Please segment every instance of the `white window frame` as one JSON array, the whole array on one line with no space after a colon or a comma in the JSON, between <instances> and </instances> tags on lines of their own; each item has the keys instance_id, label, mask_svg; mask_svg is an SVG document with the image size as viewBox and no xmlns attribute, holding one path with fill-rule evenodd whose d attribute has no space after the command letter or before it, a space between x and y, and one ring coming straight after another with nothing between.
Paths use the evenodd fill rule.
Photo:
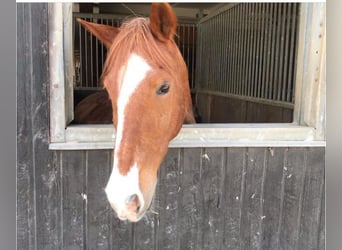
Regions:
<instances>
[{"instance_id":1,"label":"white window frame","mask_svg":"<svg viewBox=\"0 0 342 250\"><path fill-rule=\"evenodd\" d=\"M301 3L300 14L299 39L297 60L296 75L295 103L292 123L260 123L204 124L184 125L177 137L170 142L170 147L290 147L324 147L326 138L325 134L326 112L325 102L326 92L326 71L325 67L326 59L326 37L325 20L326 8L325 3ZM102 149L113 149L115 138L115 130L112 125L67 125L73 119L72 98L73 92L72 35L72 3L49 3L49 46L50 92L50 141L49 148L53 150L79 150Z\"/></svg>"}]
</instances>

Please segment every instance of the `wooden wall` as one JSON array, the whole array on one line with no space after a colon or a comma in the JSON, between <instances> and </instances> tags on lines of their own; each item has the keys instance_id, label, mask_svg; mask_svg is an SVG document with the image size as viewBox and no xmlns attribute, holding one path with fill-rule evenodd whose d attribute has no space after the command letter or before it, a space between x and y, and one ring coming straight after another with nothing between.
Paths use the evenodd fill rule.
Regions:
<instances>
[{"instance_id":1,"label":"wooden wall","mask_svg":"<svg viewBox=\"0 0 342 250\"><path fill-rule=\"evenodd\" d=\"M196 106L198 114L201 118L202 122L207 123L279 123L291 123L293 120L293 109L275 105L268 103L255 102L245 98L237 98L207 93L200 93L202 92L196 94L195 101L196 99Z\"/></svg>"},{"instance_id":2,"label":"wooden wall","mask_svg":"<svg viewBox=\"0 0 342 250\"><path fill-rule=\"evenodd\" d=\"M325 183L324 148L188 148L170 149L168 154L160 169L154 210L159 214L152 213L136 224L119 221L109 206L104 193L104 188L109 177L112 162L110 150L71 151L48 151L49 135L49 100L47 3L17 3L17 38L18 43L17 134L17 249L173 249L324 249L325 241Z\"/></svg>"}]
</instances>

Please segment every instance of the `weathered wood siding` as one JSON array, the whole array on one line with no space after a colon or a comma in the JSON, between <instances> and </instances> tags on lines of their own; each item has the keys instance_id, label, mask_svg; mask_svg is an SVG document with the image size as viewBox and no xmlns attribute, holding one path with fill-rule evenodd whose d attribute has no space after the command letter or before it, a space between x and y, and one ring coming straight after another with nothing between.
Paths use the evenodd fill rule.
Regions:
<instances>
[{"instance_id":1,"label":"weathered wood siding","mask_svg":"<svg viewBox=\"0 0 342 250\"><path fill-rule=\"evenodd\" d=\"M293 108L289 108L269 102L252 101L245 98L240 98L224 96L206 93L197 93L195 98L198 115L200 116L203 123L291 123L293 120Z\"/></svg>"},{"instance_id":2,"label":"weathered wood siding","mask_svg":"<svg viewBox=\"0 0 342 250\"><path fill-rule=\"evenodd\" d=\"M72 151L49 151L49 100L47 4L41 3L31 4L17 3L18 70L17 169L17 249L149 249L301 249L325 249L325 223L324 148L182 148L170 150L160 170L154 209L158 214L152 213L136 224L119 221L111 210L104 193L104 188L109 177L112 163L112 152L108 150Z\"/></svg>"}]
</instances>

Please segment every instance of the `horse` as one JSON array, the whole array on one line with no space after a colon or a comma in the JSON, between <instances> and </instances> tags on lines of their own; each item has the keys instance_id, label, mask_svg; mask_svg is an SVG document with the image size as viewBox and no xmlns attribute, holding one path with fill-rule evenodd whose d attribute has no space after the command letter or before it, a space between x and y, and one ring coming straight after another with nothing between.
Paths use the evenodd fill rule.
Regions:
<instances>
[{"instance_id":1,"label":"horse","mask_svg":"<svg viewBox=\"0 0 342 250\"><path fill-rule=\"evenodd\" d=\"M149 18L135 17L126 21L118 28L101 24L92 23L80 19L76 20L100 40L107 47L108 51L101 78L112 104L113 124L116 130L116 137L114 146L113 163L112 171L105 189L108 201L120 220L127 220L133 222L139 221L150 208L156 187L158 170L168 150L169 143L179 132L183 123L195 123L192 107L187 68L184 60L174 40L177 24L177 18L170 5L166 3L152 3Z\"/></svg>"}]
</instances>

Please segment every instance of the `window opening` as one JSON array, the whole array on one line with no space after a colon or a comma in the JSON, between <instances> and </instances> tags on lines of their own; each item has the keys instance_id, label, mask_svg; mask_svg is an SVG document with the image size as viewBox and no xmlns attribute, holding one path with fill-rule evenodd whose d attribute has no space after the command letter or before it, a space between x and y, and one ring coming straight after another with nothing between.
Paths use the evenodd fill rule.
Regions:
<instances>
[{"instance_id":1,"label":"window opening","mask_svg":"<svg viewBox=\"0 0 342 250\"><path fill-rule=\"evenodd\" d=\"M297 42L299 3L242 3L228 6L195 22L185 22L180 19L175 40L188 67L194 110L198 122L209 123L291 123L293 119ZM86 97L98 91L104 92L93 99L88 98L91 102L100 103L110 108L109 103L102 100L107 96L99 81L106 56L106 47L74 20L81 17L87 21L119 27L126 16L92 13L73 13L75 79L74 92L74 109ZM98 123L112 123L110 118Z\"/></svg>"}]
</instances>

